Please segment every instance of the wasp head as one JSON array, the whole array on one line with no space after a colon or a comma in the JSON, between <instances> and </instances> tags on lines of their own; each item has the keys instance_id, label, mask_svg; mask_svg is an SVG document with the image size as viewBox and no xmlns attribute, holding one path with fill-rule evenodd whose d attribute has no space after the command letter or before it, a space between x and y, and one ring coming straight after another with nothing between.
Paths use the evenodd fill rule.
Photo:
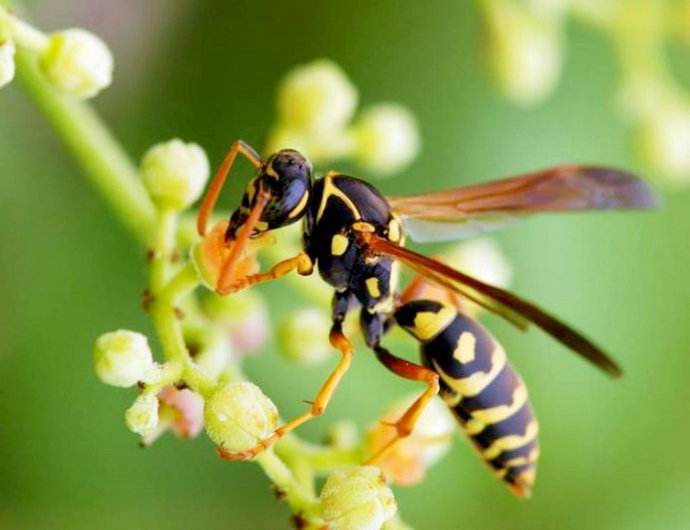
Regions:
<instances>
[{"instance_id":1,"label":"wasp head","mask_svg":"<svg viewBox=\"0 0 690 530\"><path fill-rule=\"evenodd\" d=\"M270 156L260 168L257 175L250 181L244 193L240 207L232 214L225 239L232 240L237 231L247 219L260 193L268 194L268 199L253 233L257 234L291 224L297 221L304 215L309 199L312 176L312 166L308 159L296 150L284 149Z\"/></svg>"}]
</instances>

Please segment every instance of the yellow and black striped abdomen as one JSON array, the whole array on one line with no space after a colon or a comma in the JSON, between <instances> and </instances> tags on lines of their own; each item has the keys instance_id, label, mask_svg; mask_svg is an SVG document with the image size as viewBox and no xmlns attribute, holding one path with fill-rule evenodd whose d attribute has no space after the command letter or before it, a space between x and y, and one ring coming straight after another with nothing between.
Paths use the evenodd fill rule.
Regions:
<instances>
[{"instance_id":1,"label":"yellow and black striped abdomen","mask_svg":"<svg viewBox=\"0 0 690 530\"><path fill-rule=\"evenodd\" d=\"M482 326L451 306L437 301L415 300L398 309L395 316L398 323L423 344L421 348L424 364L436 371L441 377L442 396L481 455L499 477L509 485L512 491L521 496L528 496L534 481L539 450L538 441L538 424L530 405L525 384L506 358L504 350Z\"/></svg>"}]
</instances>

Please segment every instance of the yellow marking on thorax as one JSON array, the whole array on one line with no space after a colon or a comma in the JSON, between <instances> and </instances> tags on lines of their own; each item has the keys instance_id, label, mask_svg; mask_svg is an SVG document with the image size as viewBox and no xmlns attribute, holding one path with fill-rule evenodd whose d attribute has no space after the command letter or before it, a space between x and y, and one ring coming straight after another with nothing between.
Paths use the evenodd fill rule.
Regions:
<instances>
[{"instance_id":1,"label":"yellow marking on thorax","mask_svg":"<svg viewBox=\"0 0 690 530\"><path fill-rule=\"evenodd\" d=\"M499 456L502 452L517 449L531 442L537 437L539 429L537 419L533 419L528 425L524 435L509 435L498 439L493 442L490 447L483 451L482 454L483 458L487 460L491 460Z\"/></svg>"},{"instance_id":2,"label":"yellow marking on thorax","mask_svg":"<svg viewBox=\"0 0 690 530\"><path fill-rule=\"evenodd\" d=\"M268 229L269 223L268 223L264 221L258 221L255 226L255 229L259 231L264 231Z\"/></svg>"},{"instance_id":3,"label":"yellow marking on thorax","mask_svg":"<svg viewBox=\"0 0 690 530\"><path fill-rule=\"evenodd\" d=\"M400 242L402 236L401 225L399 219L395 215L390 221L388 225L388 239L393 242L397 243Z\"/></svg>"},{"instance_id":4,"label":"yellow marking on thorax","mask_svg":"<svg viewBox=\"0 0 690 530\"><path fill-rule=\"evenodd\" d=\"M527 389L521 380L519 386L514 390L512 398L513 400L511 404L498 406L481 410L472 411L472 417L486 424L493 424L504 420L512 416L527 402L528 396Z\"/></svg>"},{"instance_id":5,"label":"yellow marking on thorax","mask_svg":"<svg viewBox=\"0 0 690 530\"><path fill-rule=\"evenodd\" d=\"M331 254L334 256L339 256L343 255L346 251L349 244L349 240L345 235L337 234L332 237L331 244Z\"/></svg>"},{"instance_id":6,"label":"yellow marking on thorax","mask_svg":"<svg viewBox=\"0 0 690 530\"><path fill-rule=\"evenodd\" d=\"M466 331L462 332L458 340L457 345L453 353L453 358L462 364L469 363L475 359L476 354L475 350L476 344L476 337L471 333Z\"/></svg>"},{"instance_id":7,"label":"yellow marking on thorax","mask_svg":"<svg viewBox=\"0 0 690 530\"><path fill-rule=\"evenodd\" d=\"M455 378L445 373L435 359L432 360L433 365L446 384L456 391L464 396L474 396L478 394L493 381L506 364L506 357L505 352L500 344L494 342L495 346L491 359L491 367L488 373L482 371L474 373L466 378Z\"/></svg>"},{"instance_id":8,"label":"yellow marking on thorax","mask_svg":"<svg viewBox=\"0 0 690 530\"><path fill-rule=\"evenodd\" d=\"M374 233L375 231L375 226L370 223L363 221L359 221L354 223L353 222L352 228L357 231L359 232L370 233Z\"/></svg>"},{"instance_id":9,"label":"yellow marking on thorax","mask_svg":"<svg viewBox=\"0 0 690 530\"><path fill-rule=\"evenodd\" d=\"M379 281L377 277L371 277L366 280L366 286L367 290L371 297L375 298L379 298L381 296L381 292L379 286Z\"/></svg>"},{"instance_id":10,"label":"yellow marking on thorax","mask_svg":"<svg viewBox=\"0 0 690 530\"><path fill-rule=\"evenodd\" d=\"M457 314L455 310L449 307L444 306L437 312L425 311L417 313L414 320L414 327L407 328L421 341L428 341L446 329L455 318Z\"/></svg>"},{"instance_id":11,"label":"yellow marking on thorax","mask_svg":"<svg viewBox=\"0 0 690 530\"><path fill-rule=\"evenodd\" d=\"M305 191L297 206L290 211L287 218L291 219L301 214L307 204L309 197L309 191Z\"/></svg>"},{"instance_id":12,"label":"yellow marking on thorax","mask_svg":"<svg viewBox=\"0 0 690 530\"><path fill-rule=\"evenodd\" d=\"M324 181L323 192L317 215L317 222L321 219L328 201L331 196L337 197L345 203L345 204L351 211L356 220L361 219L361 215L357 207L348 196L333 183L333 176L337 174L337 173L331 171L326 174L323 179Z\"/></svg>"}]
</instances>

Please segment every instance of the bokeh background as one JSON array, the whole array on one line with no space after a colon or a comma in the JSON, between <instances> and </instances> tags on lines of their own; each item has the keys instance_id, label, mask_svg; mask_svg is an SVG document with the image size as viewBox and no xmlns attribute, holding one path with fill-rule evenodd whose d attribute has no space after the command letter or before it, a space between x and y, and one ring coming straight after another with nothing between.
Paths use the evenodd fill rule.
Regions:
<instances>
[{"instance_id":1,"label":"bokeh background","mask_svg":"<svg viewBox=\"0 0 690 530\"><path fill-rule=\"evenodd\" d=\"M152 143L175 136L201 143L215 164L236 137L259 145L273 120L276 83L291 66L323 56L340 63L359 89L362 104L390 100L406 104L418 118L424 144L422 154L404 174L379 183L384 192L418 192L513 174L568 160L605 163L641 171L632 154L629 135L613 102L619 74L611 45L601 33L575 22L567 25L567 54L561 82L550 98L534 108L516 107L495 91L483 62L479 12L472 2L233 1L137 0L30 1L32 17L45 30L82 25L105 37L116 57L116 80L95 104L135 159ZM271 496L267 479L255 465L221 463L205 435L189 443L167 436L143 451L121 419L133 393L106 389L93 374L91 352L94 337L117 326L152 332L138 301L146 280L143 253L84 181L77 166L16 83L0 94L0 528L274 529L287 527L288 510ZM627 369L625 378L612 382L536 330L523 335L494 320L487 319L527 381L541 422L542 456L534 498L516 501L487 471L460 435L443 463L432 469L423 485L395 490L404 518L418 529L682 529L690 527L690 463L688 459L690 384L690 243L690 192L674 189L659 212L557 216L530 220L496 235L515 268L514 290L554 310L605 345ZM325 418L304 427L302 434L317 440L331 420L351 417L364 426L377 417L393 397L407 394L414 386L391 376L363 349ZM328 367L296 367L285 363L271 346L247 363L247 370L287 417L303 409L302 401L316 390ZM289 310L288 290L268 285L274 316ZM679 79L688 79L690 53L673 49ZM411 341L404 355L416 357Z\"/></svg>"}]
</instances>

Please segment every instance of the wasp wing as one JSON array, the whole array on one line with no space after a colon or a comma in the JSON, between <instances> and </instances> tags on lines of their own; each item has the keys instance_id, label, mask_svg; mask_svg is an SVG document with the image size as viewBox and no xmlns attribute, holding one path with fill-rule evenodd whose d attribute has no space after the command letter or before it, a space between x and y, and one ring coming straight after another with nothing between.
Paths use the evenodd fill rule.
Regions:
<instances>
[{"instance_id":1,"label":"wasp wing","mask_svg":"<svg viewBox=\"0 0 690 530\"><path fill-rule=\"evenodd\" d=\"M595 344L578 332L533 304L505 290L492 286L454 269L440 262L422 255L372 234L365 241L372 251L396 258L424 277L431 280L445 288L462 295L504 318L524 330L532 322L560 342L611 375L620 376L622 372L619 366Z\"/></svg>"},{"instance_id":2,"label":"wasp wing","mask_svg":"<svg viewBox=\"0 0 690 530\"><path fill-rule=\"evenodd\" d=\"M654 207L658 202L657 196L648 185L632 174L604 167L575 165L564 165L528 174L497 181L414 196L398 197L386 197L392 208L402 219L407 233L414 239L421 242L442 241L465 238L502 227L527 214L542 212L556 212L584 210L631 209L645 209Z\"/></svg>"}]
</instances>

